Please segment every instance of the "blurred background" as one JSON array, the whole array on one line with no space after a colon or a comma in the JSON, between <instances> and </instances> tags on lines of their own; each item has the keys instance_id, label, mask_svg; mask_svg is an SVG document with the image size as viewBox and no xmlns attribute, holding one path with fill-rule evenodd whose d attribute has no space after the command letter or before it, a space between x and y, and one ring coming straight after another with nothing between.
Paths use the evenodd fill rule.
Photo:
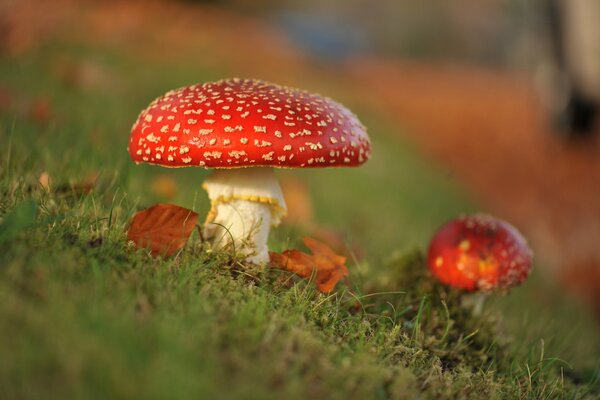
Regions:
<instances>
[{"instance_id":1,"label":"blurred background","mask_svg":"<svg viewBox=\"0 0 600 400\"><path fill-rule=\"evenodd\" d=\"M361 172L348 172L335 183L346 191L326 190L338 176L331 172L283 172L281 176L294 210L288 223L308 226L323 225L322 235L354 245L356 253L374 261L399 248L414 244L424 247L436 227L461 212L485 211L506 219L523 231L537 254L535 279L544 283L518 296L516 301L537 301L541 307L552 307L555 291L570 294L574 301L600 318L600 147L595 116L600 92L600 13L597 0L534 1L520 0L416 0L412 1L326 0L216 0L148 1L0 0L0 112L26 120L38 134L41 126L52 133L31 135L35 143L48 143L40 152L46 160L36 173L60 167L51 160L60 151L67 163L76 147L87 149L87 170L114 169L129 170L138 177L127 182L128 190L145 198L185 203L191 190L174 179L190 179L190 172L166 172L150 167L131 167L125 151L130 126L141 109L168 89L207 80L236 76L257 78L304 88L336 98L354 110L368 127L374 142L373 158ZM71 128L82 135L64 147L51 138ZM0 135L5 146L9 122ZM145 174L153 185L137 183Z\"/></svg>"}]
</instances>

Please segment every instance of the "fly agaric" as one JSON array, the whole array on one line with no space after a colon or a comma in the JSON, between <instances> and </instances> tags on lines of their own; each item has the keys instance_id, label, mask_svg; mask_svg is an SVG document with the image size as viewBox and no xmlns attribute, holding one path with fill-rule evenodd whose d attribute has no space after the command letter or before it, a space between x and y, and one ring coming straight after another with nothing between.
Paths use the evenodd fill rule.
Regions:
<instances>
[{"instance_id":1,"label":"fly agaric","mask_svg":"<svg viewBox=\"0 0 600 400\"><path fill-rule=\"evenodd\" d=\"M449 221L438 230L431 241L428 252L427 260L430 271L443 283L463 290L488 292L497 289L502 290L518 285L526 279L531 269L533 255L525 239L516 228L506 222L492 216L481 214L465 216Z\"/></svg>"},{"instance_id":2,"label":"fly agaric","mask_svg":"<svg viewBox=\"0 0 600 400\"><path fill-rule=\"evenodd\" d=\"M137 163L146 163L168 167L199 167L216 169L204 182L203 186L212 204L205 223L204 237L212 241L214 248L223 248L231 245L251 263L263 264L269 261L267 241L271 226L277 226L287 211L283 195L272 168L312 168L358 166L370 158L370 141L365 128L348 109L331 99L307 92L257 80L228 79L185 87L169 92L153 101L139 116L132 129L128 148L131 158Z\"/></svg>"}]
</instances>

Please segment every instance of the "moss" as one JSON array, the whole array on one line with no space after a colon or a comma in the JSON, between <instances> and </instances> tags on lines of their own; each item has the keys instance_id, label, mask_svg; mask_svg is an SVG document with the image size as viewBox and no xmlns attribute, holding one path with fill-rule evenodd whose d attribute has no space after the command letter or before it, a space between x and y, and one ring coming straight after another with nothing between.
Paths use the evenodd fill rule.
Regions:
<instances>
[{"instance_id":1,"label":"moss","mask_svg":"<svg viewBox=\"0 0 600 400\"><path fill-rule=\"evenodd\" d=\"M166 74L167 66L147 65L148 70L139 77L126 54L112 54L114 72L127 78L127 85L90 93L63 86L43 69L55 55L53 49L43 49L20 60L0 60L0 70L24 96L34 96L39 87L47 88L53 105L52 123L43 126L0 110L0 144L0 170L0 217L5 221L16 206L35 203L37 211L33 225L27 217L0 242L0 384L5 398L256 398L265 399L296 398L361 399L414 398L433 399L598 398L597 365L581 359L568 359L573 368L553 355L550 345L538 352L541 334L507 327L522 306L519 302L502 315L490 307L478 318L462 305L464 294L442 287L428 276L420 246L379 259L391 249L423 241L435 222L470 207L452 186L410 152L405 145L381 133L394 128L373 117L365 122L372 128L377 158L360 170L325 172L308 177L320 221L346 231L349 242L363 250L364 258L359 262L351 258L349 283L328 297L317 293L312 284L279 271L247 270L227 254L208 253L196 237L183 252L169 259L153 258L128 246L124 231L133 212L159 200L147 185L158 172L150 167L130 167L125 150L128 128L140 109L154 94L164 92L165 82L155 83L157 75L184 82L203 80L195 68L179 66L176 74ZM209 208L199 189L203 171L172 171L181 193L172 201L202 212ZM278 250L295 245L297 230L284 228L273 235L271 245ZM596 332L580 330L568 347L594 348ZM566 336L570 313L552 313L559 326L556 336ZM91 172L101 172L93 191L81 190L80 182ZM46 191L37 182L42 171L47 171L58 190ZM531 312L537 322L548 324L540 307ZM522 289L539 295L543 285ZM381 210L387 210L389 218L381 219ZM89 109L103 109L100 116Z\"/></svg>"}]
</instances>

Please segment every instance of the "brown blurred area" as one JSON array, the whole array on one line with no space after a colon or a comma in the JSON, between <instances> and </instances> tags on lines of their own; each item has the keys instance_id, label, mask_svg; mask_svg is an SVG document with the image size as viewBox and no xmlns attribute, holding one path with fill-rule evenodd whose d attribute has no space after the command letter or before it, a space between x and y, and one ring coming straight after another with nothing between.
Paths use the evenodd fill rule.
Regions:
<instances>
[{"instance_id":1,"label":"brown blurred area","mask_svg":"<svg viewBox=\"0 0 600 400\"><path fill-rule=\"evenodd\" d=\"M549 47L528 24L540 23L536 7L515 1L488 1L463 0L447 2L423 1L369 3L364 1L222 1L148 1L0 0L0 50L4 57L15 57L53 38L66 38L133 51L145 59L184 58L190 54L210 54L193 60L200 65L216 65L243 75L302 87L312 76L346 89L354 102L388 117L402 127L397 133L409 136L429 160L453 174L486 209L516 224L530 239L541 261L538 266L550 266L547 273L564 283L569 290L594 306L600 316L600 146L598 133L570 141L556 134L549 113L532 79L541 64L547 65L552 57L543 55ZM89 80L100 72L83 69L78 79Z\"/></svg>"}]
</instances>

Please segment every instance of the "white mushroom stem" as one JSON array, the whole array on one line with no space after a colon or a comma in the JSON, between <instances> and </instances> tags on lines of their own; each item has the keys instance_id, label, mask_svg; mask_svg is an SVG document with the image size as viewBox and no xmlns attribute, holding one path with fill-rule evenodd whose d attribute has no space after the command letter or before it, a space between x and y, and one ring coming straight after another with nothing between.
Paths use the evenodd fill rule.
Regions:
<instances>
[{"instance_id":1,"label":"white mushroom stem","mask_svg":"<svg viewBox=\"0 0 600 400\"><path fill-rule=\"evenodd\" d=\"M229 249L245 256L247 261L256 264L266 264L269 260L267 243L270 228L278 225L287 212L286 206L281 189L271 168L239 168L226 170L217 170L205 180L203 187L208 193L211 203L211 209L206 219L204 233L205 237L211 241L214 249Z\"/></svg>"},{"instance_id":2,"label":"white mushroom stem","mask_svg":"<svg viewBox=\"0 0 600 400\"><path fill-rule=\"evenodd\" d=\"M461 305L466 308L471 308L472 312L472 315L477 317L482 315L484 303L489 296L489 292L479 292L475 293L471 293L466 295L462 297Z\"/></svg>"}]
</instances>

